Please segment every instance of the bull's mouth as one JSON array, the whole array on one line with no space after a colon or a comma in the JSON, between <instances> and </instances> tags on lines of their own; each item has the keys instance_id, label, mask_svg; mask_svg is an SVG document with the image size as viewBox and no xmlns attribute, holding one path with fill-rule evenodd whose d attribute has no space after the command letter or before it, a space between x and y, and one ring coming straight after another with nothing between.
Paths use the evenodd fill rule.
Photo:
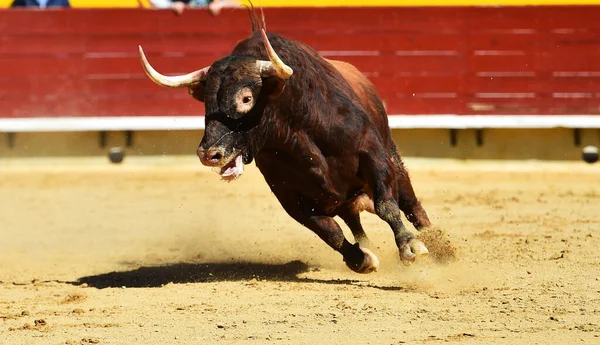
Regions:
<instances>
[{"instance_id":1,"label":"bull's mouth","mask_svg":"<svg viewBox=\"0 0 600 345\"><path fill-rule=\"evenodd\" d=\"M231 158L228 163L219 168L218 172L221 177L224 181L230 182L238 178L243 172L243 168L244 166L242 153L238 153Z\"/></svg>"}]
</instances>

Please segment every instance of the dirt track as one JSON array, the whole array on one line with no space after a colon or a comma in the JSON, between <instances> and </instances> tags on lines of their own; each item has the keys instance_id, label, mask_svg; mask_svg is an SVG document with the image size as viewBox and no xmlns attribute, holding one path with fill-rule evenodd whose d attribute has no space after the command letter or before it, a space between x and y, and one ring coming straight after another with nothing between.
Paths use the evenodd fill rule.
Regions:
<instances>
[{"instance_id":1,"label":"dirt track","mask_svg":"<svg viewBox=\"0 0 600 345\"><path fill-rule=\"evenodd\" d=\"M356 275L344 267L341 258L311 233L290 219L282 210L254 166L239 180L229 184L219 182L216 174L189 158L159 162L129 159L123 166L110 166L102 161L0 162L0 344L209 344L213 343L350 344L434 344L438 343L517 344L600 344L600 165L588 166L583 163L461 163L449 161L407 160L417 192L436 226L447 232L459 258L450 264L438 264L429 259L407 268L399 263L388 226L373 215L364 214L364 223L382 265L379 272L369 275Z\"/></svg>"}]
</instances>

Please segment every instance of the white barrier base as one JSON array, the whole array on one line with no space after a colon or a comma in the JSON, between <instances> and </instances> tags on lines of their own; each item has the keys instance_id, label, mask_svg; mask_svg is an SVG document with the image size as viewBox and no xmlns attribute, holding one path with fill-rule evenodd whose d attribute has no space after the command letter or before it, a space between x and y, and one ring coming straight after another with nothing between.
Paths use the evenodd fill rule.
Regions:
<instances>
[{"instance_id":1,"label":"white barrier base","mask_svg":"<svg viewBox=\"0 0 600 345\"><path fill-rule=\"evenodd\" d=\"M0 119L0 132L54 132L77 131L122 131L131 130L135 131L158 130L204 130L204 116L132 116L130 117L42 117L32 118ZM460 115L389 115L389 124L391 129L415 129L419 128L438 129L498 128L600 128L600 115Z\"/></svg>"}]
</instances>

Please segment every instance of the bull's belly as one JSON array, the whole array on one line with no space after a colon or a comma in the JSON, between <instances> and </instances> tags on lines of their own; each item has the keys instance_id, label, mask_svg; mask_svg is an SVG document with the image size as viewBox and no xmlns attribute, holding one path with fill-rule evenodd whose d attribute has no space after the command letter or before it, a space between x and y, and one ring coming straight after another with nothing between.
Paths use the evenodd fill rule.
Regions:
<instances>
[{"instance_id":1,"label":"bull's belly","mask_svg":"<svg viewBox=\"0 0 600 345\"><path fill-rule=\"evenodd\" d=\"M355 176L348 176L331 171L327 174L321 173L325 170L313 167L305 167L292 164L287 160L274 159L270 157L257 157L256 162L258 167L272 191L280 201L296 198L299 204L303 203L328 215L335 216L343 209L349 207L355 207L355 202L361 195L366 196L364 183Z\"/></svg>"}]
</instances>

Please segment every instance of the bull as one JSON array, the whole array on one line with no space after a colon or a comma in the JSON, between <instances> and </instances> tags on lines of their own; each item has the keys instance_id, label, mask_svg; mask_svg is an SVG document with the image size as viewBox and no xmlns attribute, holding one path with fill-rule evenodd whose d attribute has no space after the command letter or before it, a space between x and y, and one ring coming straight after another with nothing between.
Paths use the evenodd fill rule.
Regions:
<instances>
[{"instance_id":1,"label":"bull","mask_svg":"<svg viewBox=\"0 0 600 345\"><path fill-rule=\"evenodd\" d=\"M257 15L251 11L252 31L250 37L237 43L232 52L209 66L184 75L164 76L151 67L140 45L139 50L142 65L148 77L160 86L174 88L187 88L192 97L205 104L205 131L196 153L203 165L216 168L224 181L231 181L242 175L244 166L254 161L271 190L287 213L300 224L311 230L332 248L341 254L344 262L352 270L359 273L369 273L377 270L380 261L367 247L369 242L360 220L360 212L366 210L376 214L391 227L401 261L406 264L414 262L417 256L427 254L427 248L401 221L402 212L418 231L431 225L430 220L414 192L409 175L392 139L385 109L374 85L354 66L345 62L325 59L307 45L264 30ZM334 216L339 216L349 227L356 243L348 241Z\"/></svg>"}]
</instances>

